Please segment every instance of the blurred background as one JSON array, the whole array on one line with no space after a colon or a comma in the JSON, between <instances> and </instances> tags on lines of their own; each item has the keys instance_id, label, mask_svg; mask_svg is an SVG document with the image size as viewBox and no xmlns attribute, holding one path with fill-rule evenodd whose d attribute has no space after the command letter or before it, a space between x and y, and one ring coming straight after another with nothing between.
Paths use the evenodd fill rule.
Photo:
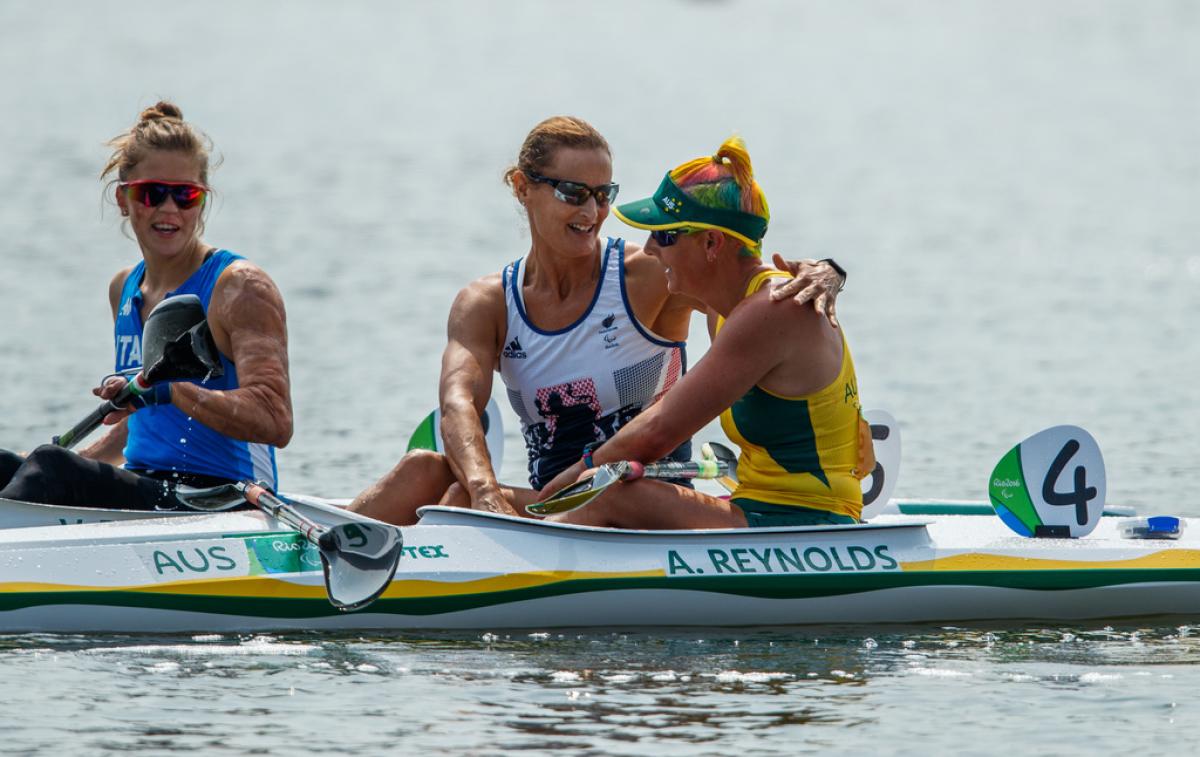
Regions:
<instances>
[{"instance_id":1,"label":"blurred background","mask_svg":"<svg viewBox=\"0 0 1200 757\"><path fill-rule=\"evenodd\" d=\"M1192 331L1200 320L1200 4L1183 0L1120 1L704 1L324 3L315 1L114 6L92 3L7 1L0 8L0 377L9 394L0 415L0 446L26 450L69 426L94 406L89 390L113 363L106 287L114 272L139 258L99 180L106 140L132 125L140 109L167 97L212 138L223 163L211 176L217 193L205 239L248 256L274 276L287 301L297 434L278 459L283 489L349 497L395 463L416 423L433 407L447 311L457 288L528 251L524 219L500 178L531 126L551 114L574 114L591 122L609 139L624 199L651 193L667 168L715 149L730 132L744 136L773 210L767 247L791 257L835 257L851 273L838 307L855 355L864 405L889 409L901 422L905 450L897 496L984 498L991 466L1012 444L1046 426L1071 422L1092 430L1107 458L1110 502L1199 515L1195 491L1200 357ZM525 451L508 407L505 480L524 481ZM698 320L688 354L694 363L707 342ZM606 233L644 237L609 218ZM721 438L715 423L700 438Z\"/></svg>"}]
</instances>

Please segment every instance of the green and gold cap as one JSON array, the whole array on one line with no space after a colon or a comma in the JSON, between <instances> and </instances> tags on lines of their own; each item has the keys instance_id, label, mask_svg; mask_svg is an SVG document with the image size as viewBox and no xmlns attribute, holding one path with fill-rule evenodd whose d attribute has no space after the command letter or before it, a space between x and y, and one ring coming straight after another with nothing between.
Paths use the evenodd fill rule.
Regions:
<instances>
[{"instance_id":1,"label":"green and gold cap","mask_svg":"<svg viewBox=\"0 0 1200 757\"><path fill-rule=\"evenodd\" d=\"M653 197L616 206L613 211L620 220L633 227L650 230L668 230L684 228L714 229L729 233L751 248L757 248L767 232L768 220L753 214L733 210L713 208L705 205L683 192L667 173Z\"/></svg>"}]
</instances>

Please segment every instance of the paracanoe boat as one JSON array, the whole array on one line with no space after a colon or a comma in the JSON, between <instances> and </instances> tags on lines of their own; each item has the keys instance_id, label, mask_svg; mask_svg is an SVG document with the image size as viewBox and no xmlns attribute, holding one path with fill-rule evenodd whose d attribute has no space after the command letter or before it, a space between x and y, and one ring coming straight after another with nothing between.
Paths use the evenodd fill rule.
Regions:
<instances>
[{"instance_id":1,"label":"paracanoe boat","mask_svg":"<svg viewBox=\"0 0 1200 757\"><path fill-rule=\"evenodd\" d=\"M451 508L429 507L418 525L402 528L404 547L396 574L376 601L358 612L340 612L328 602L318 551L296 531L261 511L240 511L9 529L0 530L0 632L159 632L309 629L467 629L668 626L717 626L1109 619L1157 615L1200 616L1200 531L1190 530L1172 540L1122 538L1120 517L1104 517L1087 539L1023 538L992 516L886 513L860 525L695 531L633 531L579 527ZM333 523L332 506L311 498L296 498L297 508L316 522ZM952 506L927 503L929 513Z\"/></svg>"}]
</instances>

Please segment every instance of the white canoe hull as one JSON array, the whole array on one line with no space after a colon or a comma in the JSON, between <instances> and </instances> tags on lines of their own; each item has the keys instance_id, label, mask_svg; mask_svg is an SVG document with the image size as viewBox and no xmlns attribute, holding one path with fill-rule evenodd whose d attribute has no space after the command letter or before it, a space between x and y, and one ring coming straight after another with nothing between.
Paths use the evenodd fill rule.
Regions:
<instances>
[{"instance_id":1,"label":"white canoe hull","mask_svg":"<svg viewBox=\"0 0 1200 757\"><path fill-rule=\"evenodd\" d=\"M1153 615L1200 616L1200 534L1171 542L1119 539L1116 518L1105 518L1093 534L1081 540L1022 539L991 517L944 516L925 521L909 516L885 516L868 526L681 532L634 532L564 526L446 508L428 508L420 525L403 528L406 547L393 583L373 605L356 613L340 613L328 603L315 553L296 535L261 513L243 512L0 531L0 632L213 632L285 629L467 629L668 626L718 626L1109 619ZM320 520L321 508L313 506L308 514Z\"/></svg>"},{"instance_id":2,"label":"white canoe hull","mask_svg":"<svg viewBox=\"0 0 1200 757\"><path fill-rule=\"evenodd\" d=\"M1116 589L1063 592L1050 596L1042 592L975 587L971 588L926 587L875 591L855 602L837 599L764 600L740 597L714 599L694 592L658 590L640 592L636 598L601 592L542 600L519 601L492 608L444 613L431 616L363 611L317 618L237 615L131 607L118 610L104 605L54 605L13 611L4 617L3 632L30 631L60 633L134 633L389 630L455 630L592 628L762 626L897 624L941 622L980 623L991 621L1071 621L1179 615L1178 601L1200 604L1200 588L1194 586L1182 594L1168 586L1141 584ZM1144 593L1162 589L1161 601L1146 603Z\"/></svg>"}]
</instances>

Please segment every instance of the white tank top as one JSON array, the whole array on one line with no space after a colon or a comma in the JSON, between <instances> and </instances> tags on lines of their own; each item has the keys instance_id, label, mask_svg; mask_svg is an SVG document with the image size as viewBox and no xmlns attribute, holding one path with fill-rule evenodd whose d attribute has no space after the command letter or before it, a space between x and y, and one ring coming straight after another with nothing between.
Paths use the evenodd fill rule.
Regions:
<instances>
[{"instance_id":1,"label":"white tank top","mask_svg":"<svg viewBox=\"0 0 1200 757\"><path fill-rule=\"evenodd\" d=\"M671 387L686 370L685 342L665 341L636 320L625 292L624 240L609 238L604 251L599 282L590 306L576 322L562 329L547 332L531 323L525 311L522 297L525 269L523 258L506 267L502 276L507 310L507 329L499 369L510 402L520 421L527 448L531 486L541 488L565 468L579 460L586 445L605 441ZM670 459L690 459L689 441L671 454Z\"/></svg>"}]
</instances>

